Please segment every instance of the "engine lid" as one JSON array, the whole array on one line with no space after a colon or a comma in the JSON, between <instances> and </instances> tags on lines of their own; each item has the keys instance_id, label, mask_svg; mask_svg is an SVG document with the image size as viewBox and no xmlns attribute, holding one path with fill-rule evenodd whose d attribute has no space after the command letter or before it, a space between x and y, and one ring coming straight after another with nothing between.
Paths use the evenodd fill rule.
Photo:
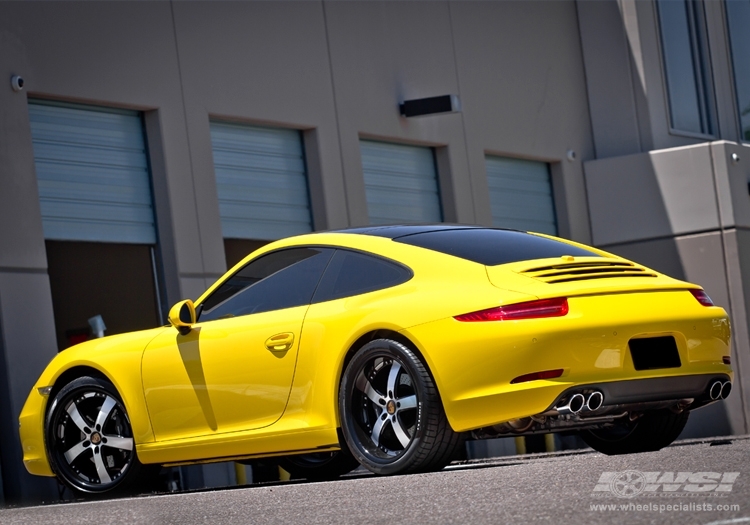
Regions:
<instances>
[{"instance_id":1,"label":"engine lid","mask_svg":"<svg viewBox=\"0 0 750 525\"><path fill-rule=\"evenodd\" d=\"M485 267L490 281L496 287L517 292L533 294L538 298L674 289L696 288L692 284L677 280L640 265L624 259L611 257L576 257L566 255L558 258L540 259Z\"/></svg>"}]
</instances>

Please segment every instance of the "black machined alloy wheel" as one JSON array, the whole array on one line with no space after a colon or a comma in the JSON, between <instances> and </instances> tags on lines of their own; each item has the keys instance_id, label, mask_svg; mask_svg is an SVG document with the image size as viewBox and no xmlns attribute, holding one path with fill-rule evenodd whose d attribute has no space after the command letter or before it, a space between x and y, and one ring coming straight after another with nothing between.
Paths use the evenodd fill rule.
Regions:
<instances>
[{"instance_id":1,"label":"black machined alloy wheel","mask_svg":"<svg viewBox=\"0 0 750 525\"><path fill-rule=\"evenodd\" d=\"M345 440L355 458L368 469L379 474L390 474L436 470L445 466L463 443L463 436L453 431L447 421L436 386L425 366L414 352L402 344L391 340L380 339L370 342L357 352L348 365L342 377L339 396L339 407Z\"/></svg>"},{"instance_id":2,"label":"black machined alloy wheel","mask_svg":"<svg viewBox=\"0 0 750 525\"><path fill-rule=\"evenodd\" d=\"M46 443L53 470L64 483L73 489L84 493L97 494L115 490L120 491L131 486L144 470L137 457L131 425L127 413L119 396L111 384L101 379L92 377L82 377L73 381L61 389L53 400L47 417L46 432Z\"/></svg>"}]
</instances>

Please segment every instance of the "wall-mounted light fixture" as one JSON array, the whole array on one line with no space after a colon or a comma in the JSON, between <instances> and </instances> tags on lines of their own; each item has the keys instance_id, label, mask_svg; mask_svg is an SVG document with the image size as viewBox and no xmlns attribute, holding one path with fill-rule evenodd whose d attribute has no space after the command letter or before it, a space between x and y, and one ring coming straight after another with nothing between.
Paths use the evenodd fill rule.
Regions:
<instances>
[{"instance_id":1,"label":"wall-mounted light fixture","mask_svg":"<svg viewBox=\"0 0 750 525\"><path fill-rule=\"evenodd\" d=\"M445 95L426 98L407 100L399 104L400 114L405 117L413 117L434 114L456 112L460 111L460 103L457 95Z\"/></svg>"}]
</instances>

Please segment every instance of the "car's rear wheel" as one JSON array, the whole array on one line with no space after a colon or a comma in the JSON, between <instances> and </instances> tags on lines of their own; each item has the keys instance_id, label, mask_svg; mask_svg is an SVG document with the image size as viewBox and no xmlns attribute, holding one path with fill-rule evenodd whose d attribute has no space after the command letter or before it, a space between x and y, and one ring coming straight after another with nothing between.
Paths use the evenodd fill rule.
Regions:
<instances>
[{"instance_id":1,"label":"car's rear wheel","mask_svg":"<svg viewBox=\"0 0 750 525\"><path fill-rule=\"evenodd\" d=\"M47 416L46 429L46 445L53 470L62 482L76 491L91 495L106 493L122 493L134 488L138 482L157 468L143 466L137 458L132 428L125 408L119 395L113 385L103 379L92 377L81 377L64 386L54 397Z\"/></svg>"},{"instance_id":2,"label":"car's rear wheel","mask_svg":"<svg viewBox=\"0 0 750 525\"><path fill-rule=\"evenodd\" d=\"M437 470L445 466L463 444L463 436L453 431L447 420L437 388L425 365L411 349L396 341L381 339L368 343L355 354L343 374L339 394L339 407L344 437L354 457L366 468L378 474L391 474Z\"/></svg>"},{"instance_id":3,"label":"car's rear wheel","mask_svg":"<svg viewBox=\"0 0 750 525\"><path fill-rule=\"evenodd\" d=\"M341 451L306 454L286 457L279 460L279 465L291 475L292 479L305 479L318 481L335 479L350 472L358 467L359 463L351 454L348 450L339 450Z\"/></svg>"},{"instance_id":4,"label":"car's rear wheel","mask_svg":"<svg viewBox=\"0 0 750 525\"><path fill-rule=\"evenodd\" d=\"M581 431L581 437L591 448L608 455L613 455L655 451L665 447L672 443L679 435L687 422L689 415L688 411L677 413L667 409L646 412L641 417L634 421L629 421L616 426L593 430Z\"/></svg>"}]
</instances>

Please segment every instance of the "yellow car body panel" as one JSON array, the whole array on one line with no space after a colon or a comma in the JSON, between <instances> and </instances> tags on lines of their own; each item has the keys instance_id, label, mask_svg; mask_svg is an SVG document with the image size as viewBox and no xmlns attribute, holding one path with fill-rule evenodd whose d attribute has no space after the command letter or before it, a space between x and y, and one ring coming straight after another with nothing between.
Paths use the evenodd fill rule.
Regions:
<instances>
[{"instance_id":1,"label":"yellow car body panel","mask_svg":"<svg viewBox=\"0 0 750 525\"><path fill-rule=\"evenodd\" d=\"M28 472L34 475L45 476L54 476L47 457L43 432L45 423L46 408L48 397L33 389L25 403L19 418L19 430L23 453L23 462Z\"/></svg>"},{"instance_id":2,"label":"yellow car body panel","mask_svg":"<svg viewBox=\"0 0 750 525\"><path fill-rule=\"evenodd\" d=\"M183 335L173 330L160 334L148 347L144 353L142 366L143 386L156 440L162 441L259 428L271 425L281 417L288 400L295 368L299 338L307 306L298 307L195 324L189 334ZM287 334L292 341L290 349L280 344L278 350L266 347L266 341L272 337Z\"/></svg>"},{"instance_id":3,"label":"yellow car body panel","mask_svg":"<svg viewBox=\"0 0 750 525\"><path fill-rule=\"evenodd\" d=\"M689 291L675 291L584 296L569 298L570 311L566 316L546 319L473 323L464 323L449 318L404 330L406 336L423 345L440 390L447 416L454 430L462 431L487 426L487 415L493 413L498 422L543 413L564 389L577 385L649 378L719 373L731 374L731 367L722 363L722 357L729 355L728 322L723 308L701 306ZM636 371L628 350L628 342L631 338L670 335L675 336L682 367ZM514 378L530 373L557 369L565 370L560 378L510 384ZM467 363L483 363L469 368ZM664 332L665 321L671 329Z\"/></svg>"},{"instance_id":4,"label":"yellow car body panel","mask_svg":"<svg viewBox=\"0 0 750 525\"><path fill-rule=\"evenodd\" d=\"M111 381L119 393L127 410L136 443L147 443L153 441L154 437L144 398L140 370L143 350L150 341L159 334L167 330L174 331L174 329L161 327L154 329L112 336L81 343L56 355L36 382L20 414L20 435L24 456L24 463L28 471L33 474L53 476L45 450L44 428L49 399L47 395L41 395L39 389L56 385L59 378L67 371L81 367L97 371Z\"/></svg>"},{"instance_id":5,"label":"yellow car body panel","mask_svg":"<svg viewBox=\"0 0 750 525\"><path fill-rule=\"evenodd\" d=\"M550 283L535 268L567 264L567 259L541 259L488 267L465 259L376 236L347 233L307 234L274 242L249 255L194 302L199 305L246 263L271 251L294 246L330 246L357 250L391 259L411 269L414 276L403 284L359 295L287 309L197 323L186 336L171 327L109 337L81 344L58 354L48 366L30 394L19 421L26 467L32 474L53 475L44 448L44 423L48 400L37 389L54 386L65 372L80 365L95 369L112 381L120 394L131 421L139 460L145 463L173 464L329 450L338 447L338 389L347 354L361 337L383 329L407 338L422 355L437 385L450 425L457 431L480 428L545 411L564 389L582 384L698 374L732 374L722 358L729 355L729 323L723 308L702 306L688 290L699 288L638 266L652 276ZM512 321L460 322L454 316L493 307L550 297L567 297L570 309L564 317ZM682 367L636 372L628 351L629 339L657 335L674 335ZM511 384L511 380L526 373L563 368L564 374L556 379ZM572 246L582 247L602 257L576 257L576 261L634 264L606 252L560 239ZM290 348L273 350L275 341Z\"/></svg>"}]
</instances>

